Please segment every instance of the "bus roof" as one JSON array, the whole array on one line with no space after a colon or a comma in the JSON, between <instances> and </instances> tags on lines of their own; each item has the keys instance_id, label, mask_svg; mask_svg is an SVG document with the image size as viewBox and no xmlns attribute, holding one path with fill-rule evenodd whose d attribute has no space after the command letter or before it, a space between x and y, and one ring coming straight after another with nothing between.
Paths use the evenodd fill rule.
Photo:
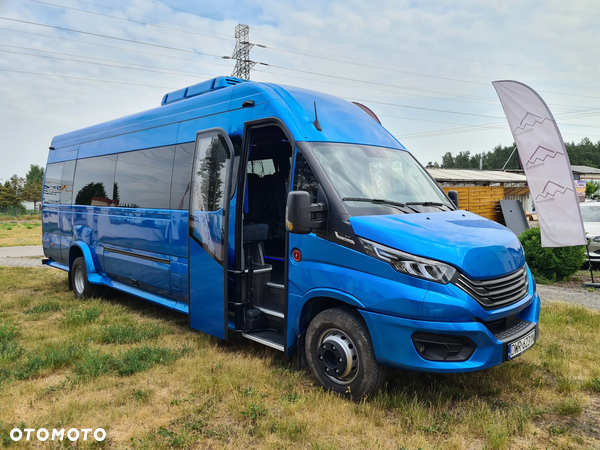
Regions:
<instances>
[{"instance_id":1,"label":"bus roof","mask_svg":"<svg viewBox=\"0 0 600 450\"><path fill-rule=\"evenodd\" d=\"M375 120L355 104L331 95L301 88L238 79L230 77L218 77L165 95L159 107L61 135L54 137L51 147L57 149L183 122L212 115L211 127L222 127L229 133L239 132L245 121L271 117L276 117L283 121L296 141L322 141L365 144L405 149L396 139ZM189 135L177 137L177 142L188 142L196 137ZM322 131L315 126L315 108ZM235 115L222 114L237 111Z\"/></svg>"}]
</instances>

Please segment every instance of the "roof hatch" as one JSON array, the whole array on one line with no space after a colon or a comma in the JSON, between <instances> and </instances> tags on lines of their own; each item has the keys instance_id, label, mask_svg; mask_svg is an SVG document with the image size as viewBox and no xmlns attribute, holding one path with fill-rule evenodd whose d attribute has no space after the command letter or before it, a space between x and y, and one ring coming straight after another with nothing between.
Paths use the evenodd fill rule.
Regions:
<instances>
[{"instance_id":1,"label":"roof hatch","mask_svg":"<svg viewBox=\"0 0 600 450\"><path fill-rule=\"evenodd\" d=\"M166 94L162 99L161 106L207 93L213 91L242 83L248 81L243 79L238 78L221 76L213 79L207 80L197 84Z\"/></svg>"}]
</instances>

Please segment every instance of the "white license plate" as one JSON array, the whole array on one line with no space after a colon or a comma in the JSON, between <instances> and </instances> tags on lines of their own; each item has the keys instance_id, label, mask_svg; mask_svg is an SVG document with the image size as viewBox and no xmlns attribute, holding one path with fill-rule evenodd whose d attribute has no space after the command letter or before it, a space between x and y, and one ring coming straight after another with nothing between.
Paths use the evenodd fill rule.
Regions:
<instances>
[{"instance_id":1,"label":"white license plate","mask_svg":"<svg viewBox=\"0 0 600 450\"><path fill-rule=\"evenodd\" d=\"M529 333L525 336L509 344L508 349L508 359L511 359L519 355L534 345L535 343L536 330L534 329Z\"/></svg>"}]
</instances>

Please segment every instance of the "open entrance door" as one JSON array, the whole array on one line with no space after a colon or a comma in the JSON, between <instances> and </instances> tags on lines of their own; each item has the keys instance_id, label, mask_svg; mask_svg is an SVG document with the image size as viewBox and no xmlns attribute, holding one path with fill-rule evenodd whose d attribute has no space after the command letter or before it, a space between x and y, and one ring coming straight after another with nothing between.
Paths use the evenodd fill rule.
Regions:
<instances>
[{"instance_id":1,"label":"open entrance door","mask_svg":"<svg viewBox=\"0 0 600 450\"><path fill-rule=\"evenodd\" d=\"M189 217L189 256L188 260L189 282L189 317L190 327L223 339L227 339L227 286L226 282L228 221L230 194L229 190L232 165L233 146L226 132L220 127L199 132L197 136L192 174Z\"/></svg>"}]
</instances>

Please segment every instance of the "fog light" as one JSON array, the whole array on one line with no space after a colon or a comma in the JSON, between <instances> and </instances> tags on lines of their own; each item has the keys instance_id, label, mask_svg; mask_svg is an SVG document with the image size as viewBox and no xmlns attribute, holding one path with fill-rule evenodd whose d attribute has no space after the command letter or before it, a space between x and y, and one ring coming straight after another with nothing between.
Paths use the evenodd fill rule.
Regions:
<instances>
[{"instance_id":1,"label":"fog light","mask_svg":"<svg viewBox=\"0 0 600 450\"><path fill-rule=\"evenodd\" d=\"M415 332L412 336L413 344L420 355L425 359L432 361L438 361L457 362L469 360L476 348L475 343L470 339L464 336L460 336L444 335L420 332Z\"/></svg>"}]
</instances>

